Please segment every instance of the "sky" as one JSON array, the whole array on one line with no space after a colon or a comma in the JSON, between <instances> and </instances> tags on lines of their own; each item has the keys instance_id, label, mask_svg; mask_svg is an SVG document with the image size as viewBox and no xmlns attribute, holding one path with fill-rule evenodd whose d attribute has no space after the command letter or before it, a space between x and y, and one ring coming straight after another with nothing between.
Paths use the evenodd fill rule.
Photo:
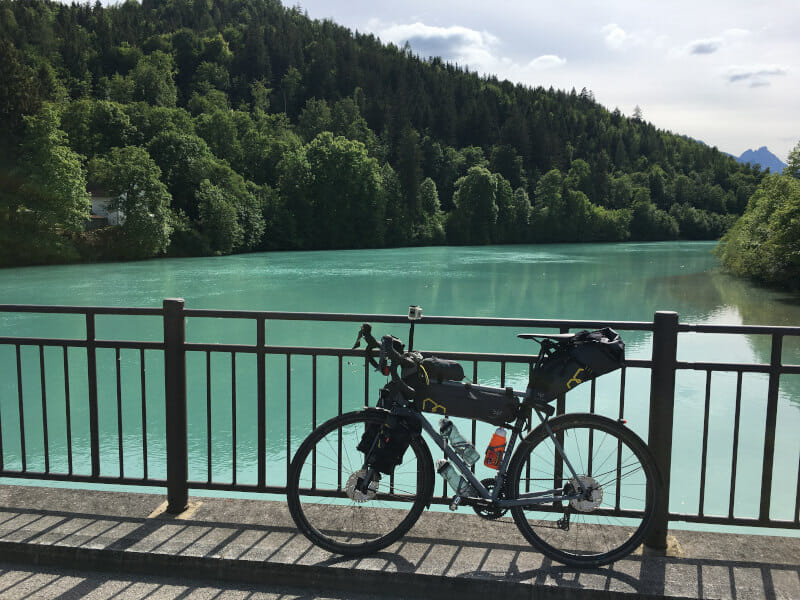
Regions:
<instances>
[{"instance_id":1,"label":"sky","mask_svg":"<svg viewBox=\"0 0 800 600\"><path fill-rule=\"evenodd\" d=\"M401 46L408 40L413 52L421 57L437 56L475 71L527 85L592 91L600 104L630 116L638 105L644 119L663 129L694 138L737 156L748 150L766 146L783 161L800 139L800 10L799 0L671 0L659 2L648 0L565 0L558 2L535 0L501 0L476 2L471 0L305 0L290 5L300 7L313 19L328 19L358 32L375 34L384 42Z\"/></svg>"}]
</instances>

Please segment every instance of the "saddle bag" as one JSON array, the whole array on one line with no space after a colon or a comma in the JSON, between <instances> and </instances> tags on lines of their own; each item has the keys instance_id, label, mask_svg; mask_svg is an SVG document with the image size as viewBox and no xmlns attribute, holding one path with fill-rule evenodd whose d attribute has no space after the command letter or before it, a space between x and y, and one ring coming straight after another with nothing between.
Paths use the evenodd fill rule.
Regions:
<instances>
[{"instance_id":1,"label":"saddle bag","mask_svg":"<svg viewBox=\"0 0 800 600\"><path fill-rule=\"evenodd\" d=\"M595 331L581 331L568 341L559 343L553 351L542 357L534 366L532 381L533 390L541 400L550 401L580 384L622 367L624 363L624 343L618 333L608 327Z\"/></svg>"}]
</instances>

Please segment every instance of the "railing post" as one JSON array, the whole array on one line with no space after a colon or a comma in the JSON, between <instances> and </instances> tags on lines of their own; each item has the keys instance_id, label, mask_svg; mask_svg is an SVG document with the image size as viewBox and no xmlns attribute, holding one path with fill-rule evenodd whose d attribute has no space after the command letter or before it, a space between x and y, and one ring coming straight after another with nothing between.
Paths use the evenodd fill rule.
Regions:
<instances>
[{"instance_id":1,"label":"railing post","mask_svg":"<svg viewBox=\"0 0 800 600\"><path fill-rule=\"evenodd\" d=\"M167 476L168 512L174 514L182 513L188 507L188 460L187 437L186 374L184 299L164 299L163 304L165 380Z\"/></svg>"},{"instance_id":2,"label":"railing post","mask_svg":"<svg viewBox=\"0 0 800 600\"><path fill-rule=\"evenodd\" d=\"M648 445L654 456L663 480L663 498L656 504L655 527L645 541L646 546L657 549L666 549L667 539L670 486L671 455L673 431L675 376L677 353L678 313L670 311L657 311L654 317L649 426Z\"/></svg>"}]
</instances>

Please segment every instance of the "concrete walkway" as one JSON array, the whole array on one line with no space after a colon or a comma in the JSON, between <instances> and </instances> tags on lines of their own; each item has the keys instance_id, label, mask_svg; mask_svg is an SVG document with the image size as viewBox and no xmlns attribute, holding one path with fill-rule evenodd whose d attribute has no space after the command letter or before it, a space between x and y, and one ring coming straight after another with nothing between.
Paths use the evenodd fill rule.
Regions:
<instances>
[{"instance_id":1,"label":"concrete walkway","mask_svg":"<svg viewBox=\"0 0 800 600\"><path fill-rule=\"evenodd\" d=\"M304 597L357 595L420 598L490 597L495 598L673 598L800 599L800 539L674 531L670 551L665 557L638 553L605 568L581 571L556 564L532 550L510 520L483 521L463 510L453 514L429 511L400 542L371 557L348 560L317 548L296 531L284 503L254 500L193 498L189 510L176 518L163 513L164 496L155 495L2 485L0 489L0 561L22 565L36 564L52 573L54 568L91 570L127 574L179 577L183 580L227 580L242 584L265 584L308 590Z\"/></svg>"}]
</instances>

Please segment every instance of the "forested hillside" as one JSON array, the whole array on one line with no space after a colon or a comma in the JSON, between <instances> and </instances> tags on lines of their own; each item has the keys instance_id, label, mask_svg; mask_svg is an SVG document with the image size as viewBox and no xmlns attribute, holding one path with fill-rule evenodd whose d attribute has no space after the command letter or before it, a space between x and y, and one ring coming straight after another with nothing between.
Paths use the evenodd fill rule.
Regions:
<instances>
[{"instance_id":1,"label":"forested hillside","mask_svg":"<svg viewBox=\"0 0 800 600\"><path fill-rule=\"evenodd\" d=\"M436 58L428 59L327 21L312 21L299 10L272 0L147 0L111 6L0 0L0 264L227 253L271 249L351 248L444 243L466 244L718 238L742 211L764 174L711 148L600 106L591 93L527 87L480 76ZM86 231L89 189L112 197L124 217L121 225Z\"/></svg>"}]
</instances>

